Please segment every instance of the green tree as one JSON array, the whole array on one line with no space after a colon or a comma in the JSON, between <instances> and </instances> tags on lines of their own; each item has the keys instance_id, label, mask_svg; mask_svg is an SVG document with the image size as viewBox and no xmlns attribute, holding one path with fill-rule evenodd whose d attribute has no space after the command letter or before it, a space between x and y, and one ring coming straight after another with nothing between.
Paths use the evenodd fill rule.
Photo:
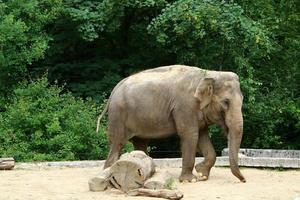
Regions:
<instances>
[{"instance_id":1,"label":"green tree","mask_svg":"<svg viewBox=\"0 0 300 200\"><path fill-rule=\"evenodd\" d=\"M49 130L42 128L48 121L36 116L33 121L42 125L36 126L30 122L18 121L14 122L9 116L15 116L13 106L17 107L20 116L37 111L44 113L39 107L34 106L36 102L32 93L24 99L24 95L16 92L26 85L16 87L19 81L34 79L48 72L50 84L44 88L50 88L58 79L58 84L66 86L60 90L58 99L65 98L70 99L74 98L66 91L71 91L73 95L86 99L92 98L100 105L118 81L131 74L144 69L177 63L197 66L205 69L234 71L239 75L244 96L244 147L265 148L292 148L299 149L300 139L300 98L299 94L300 66L299 60L300 44L300 1L292 0L273 1L269 0L230 0L226 1L210 0L125 0L119 1L111 0L89 1L52 0L0 1L0 113L2 122L1 129L6 135L12 127L23 127L14 131L21 142L26 134L30 135L26 126L33 130L41 130L48 134ZM226 146L226 140L216 127L211 127L211 137L218 151ZM95 112L88 109L93 103L76 99L71 103L85 108L86 113ZM171 149L168 140L164 143L151 142L155 151ZM65 153L52 159L84 159L80 157ZM56 113L63 108L50 104L44 108L50 113ZM97 138L101 144L105 144L105 123L103 123L101 138ZM58 131L56 135L67 135L63 141L71 142L65 131ZM88 122L84 130L92 130L94 125ZM30 111L24 109L21 102L25 102ZM65 122L66 118L60 118L59 125ZM30 145L25 152L34 152ZM87 122L93 114L86 114ZM172 149L177 154L179 146ZM41 82L28 84L38 86ZM67 109L73 109L65 105ZM53 128L57 128L54 122ZM64 149L63 145L58 147Z\"/></svg>"},{"instance_id":2,"label":"green tree","mask_svg":"<svg viewBox=\"0 0 300 200\"><path fill-rule=\"evenodd\" d=\"M19 81L24 79L28 75L27 70L34 62L44 57L45 51L51 38L46 31L46 26L56 18L60 12L61 0L41 0L43 1L33 0L28 1L22 0L12 0L8 1L0 1L0 92L1 96L8 95L14 85Z\"/></svg>"}]
</instances>

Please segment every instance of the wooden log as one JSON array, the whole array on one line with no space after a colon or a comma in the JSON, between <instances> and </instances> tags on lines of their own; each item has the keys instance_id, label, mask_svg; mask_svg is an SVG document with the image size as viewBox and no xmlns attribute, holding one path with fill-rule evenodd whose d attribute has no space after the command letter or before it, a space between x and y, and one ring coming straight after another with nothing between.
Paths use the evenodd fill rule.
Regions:
<instances>
[{"instance_id":1,"label":"wooden log","mask_svg":"<svg viewBox=\"0 0 300 200\"><path fill-rule=\"evenodd\" d=\"M164 170L157 170L152 177L145 181L147 182L144 183L144 187L150 189L175 189L176 187L175 180L169 172Z\"/></svg>"},{"instance_id":2,"label":"wooden log","mask_svg":"<svg viewBox=\"0 0 300 200\"><path fill-rule=\"evenodd\" d=\"M183 193L177 190L160 189L156 190L141 188L137 188L139 189L134 189L127 192L128 195L133 196L145 196L161 198L169 199L174 200L178 200L182 198L183 198Z\"/></svg>"},{"instance_id":3,"label":"wooden log","mask_svg":"<svg viewBox=\"0 0 300 200\"><path fill-rule=\"evenodd\" d=\"M0 158L0 170L10 170L14 168L15 162L14 158Z\"/></svg>"},{"instance_id":4,"label":"wooden log","mask_svg":"<svg viewBox=\"0 0 300 200\"><path fill-rule=\"evenodd\" d=\"M155 166L152 158L148 156L142 151L134 151L130 153L123 154L118 161L113 164L110 169L111 174L110 181L112 185L116 188L126 192L130 190L142 187L147 178L151 177L155 171Z\"/></svg>"},{"instance_id":5,"label":"wooden log","mask_svg":"<svg viewBox=\"0 0 300 200\"><path fill-rule=\"evenodd\" d=\"M90 179L89 182L88 181L90 191L102 191L106 190L110 183L109 184L110 175L111 177L110 168L107 168L101 172L97 176Z\"/></svg>"}]
</instances>

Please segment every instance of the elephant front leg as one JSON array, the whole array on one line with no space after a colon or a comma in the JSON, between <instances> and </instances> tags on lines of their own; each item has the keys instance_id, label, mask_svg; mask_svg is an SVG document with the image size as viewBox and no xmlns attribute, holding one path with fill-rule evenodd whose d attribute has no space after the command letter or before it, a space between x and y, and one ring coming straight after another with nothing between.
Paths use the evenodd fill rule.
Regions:
<instances>
[{"instance_id":1,"label":"elephant front leg","mask_svg":"<svg viewBox=\"0 0 300 200\"><path fill-rule=\"evenodd\" d=\"M199 135L199 137L198 146L202 153L204 157L204 161L203 161L195 166L195 168L197 172L200 176L200 180L207 180L209 176L211 168L214 166L216 159L216 154L213 146L209 137L207 128L203 129L205 130L200 130Z\"/></svg>"},{"instance_id":2,"label":"elephant front leg","mask_svg":"<svg viewBox=\"0 0 300 200\"><path fill-rule=\"evenodd\" d=\"M194 166L195 162L196 148L197 150L198 133L196 132L194 133L186 133L181 137L182 149L182 171L179 180L181 182L195 182L197 181L197 177L192 173Z\"/></svg>"}]
</instances>

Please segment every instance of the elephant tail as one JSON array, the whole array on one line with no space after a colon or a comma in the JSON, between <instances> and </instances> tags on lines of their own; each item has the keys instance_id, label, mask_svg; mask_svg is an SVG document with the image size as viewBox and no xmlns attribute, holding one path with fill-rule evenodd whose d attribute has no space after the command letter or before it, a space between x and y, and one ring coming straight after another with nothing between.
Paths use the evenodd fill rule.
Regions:
<instances>
[{"instance_id":1,"label":"elephant tail","mask_svg":"<svg viewBox=\"0 0 300 200\"><path fill-rule=\"evenodd\" d=\"M100 115L98 117L97 121L97 125L96 132L98 133L99 132L99 128L101 120L107 111L108 109L109 102L108 101L104 109Z\"/></svg>"},{"instance_id":2,"label":"elephant tail","mask_svg":"<svg viewBox=\"0 0 300 200\"><path fill-rule=\"evenodd\" d=\"M116 86L111 93L111 94L103 111L102 112L99 116L97 120L97 125L96 132L100 131L99 130L100 122L102 118L108 110L109 104L110 104L110 100L113 95L118 88L129 78L124 78L126 79L121 80Z\"/></svg>"}]
</instances>

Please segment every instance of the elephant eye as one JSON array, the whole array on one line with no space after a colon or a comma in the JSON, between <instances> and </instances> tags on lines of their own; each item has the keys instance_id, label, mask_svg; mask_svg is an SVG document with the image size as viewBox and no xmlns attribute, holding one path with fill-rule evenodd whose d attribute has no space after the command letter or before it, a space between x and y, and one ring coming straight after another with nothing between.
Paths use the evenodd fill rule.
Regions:
<instances>
[{"instance_id":1,"label":"elephant eye","mask_svg":"<svg viewBox=\"0 0 300 200\"><path fill-rule=\"evenodd\" d=\"M225 109L229 109L228 108L230 104L230 100L227 98L221 101L223 102L221 103L223 108Z\"/></svg>"},{"instance_id":2,"label":"elephant eye","mask_svg":"<svg viewBox=\"0 0 300 200\"><path fill-rule=\"evenodd\" d=\"M227 97L225 100L224 98L224 104L225 102L228 106L230 102L230 101Z\"/></svg>"}]
</instances>

